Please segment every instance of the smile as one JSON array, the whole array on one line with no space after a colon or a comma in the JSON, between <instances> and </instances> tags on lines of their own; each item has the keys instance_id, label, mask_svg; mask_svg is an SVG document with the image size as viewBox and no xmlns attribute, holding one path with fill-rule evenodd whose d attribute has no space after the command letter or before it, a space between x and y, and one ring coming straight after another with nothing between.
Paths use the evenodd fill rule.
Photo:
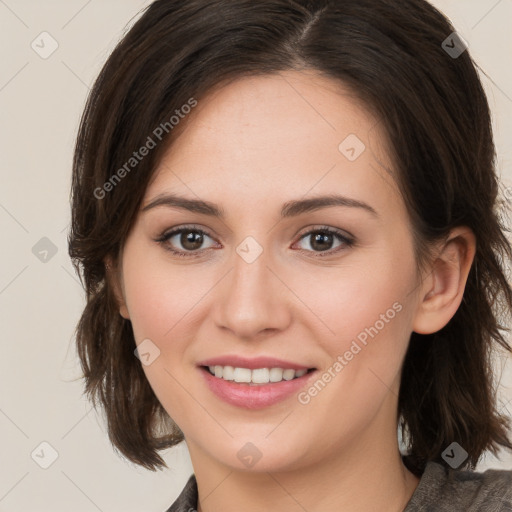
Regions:
<instances>
[{"instance_id":1,"label":"smile","mask_svg":"<svg viewBox=\"0 0 512 512\"><path fill-rule=\"evenodd\" d=\"M283 381L289 381L301 377L311 370L303 369L298 370L290 369L285 369L276 367L270 368L260 368L252 369L240 367L212 365L207 367L210 373L219 379L241 383L259 385L271 383L277 383Z\"/></svg>"},{"instance_id":2,"label":"smile","mask_svg":"<svg viewBox=\"0 0 512 512\"><path fill-rule=\"evenodd\" d=\"M228 404L243 409L255 410L267 408L277 403L293 397L307 386L318 372L315 368L294 370L289 368L283 369L278 367L264 368L250 368L215 365L198 366L206 386L215 397Z\"/></svg>"}]
</instances>

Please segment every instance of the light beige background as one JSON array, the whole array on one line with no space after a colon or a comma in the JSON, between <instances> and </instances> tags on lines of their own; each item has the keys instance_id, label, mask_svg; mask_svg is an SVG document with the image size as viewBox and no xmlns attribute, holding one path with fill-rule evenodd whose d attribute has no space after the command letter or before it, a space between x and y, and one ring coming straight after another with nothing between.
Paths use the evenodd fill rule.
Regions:
<instances>
[{"instance_id":1,"label":"light beige background","mask_svg":"<svg viewBox=\"0 0 512 512\"><path fill-rule=\"evenodd\" d=\"M84 302L81 288L67 255L67 232L70 215L68 203L73 145L79 119L87 93L102 65L127 26L131 25L149 1L123 0L54 0L50 1L0 0L1 67L0 72L1 143L0 150L0 225L1 229L0 310L2 341L0 363L0 512L28 511L123 512L164 511L178 495L192 470L185 445L166 451L165 458L171 470L155 473L134 466L118 456L109 444L103 423L82 396L79 367L73 345L73 331ZM512 74L511 67L512 33L512 2L508 0L437 0L433 3L451 18L460 34L468 41L471 53L489 77L483 77L493 111L500 172L506 186L512 186ZM504 370L500 390L502 405L512 414L512 374L510 360L498 362ZM30 46L44 30L59 44L57 50L45 60ZM31 250L44 237L50 238L57 252L44 263ZM478 469L512 467L512 454L507 454L500 461L488 456ZM42 469L35 461L50 461L51 452L42 442L48 442L59 455L49 469Z\"/></svg>"}]
</instances>

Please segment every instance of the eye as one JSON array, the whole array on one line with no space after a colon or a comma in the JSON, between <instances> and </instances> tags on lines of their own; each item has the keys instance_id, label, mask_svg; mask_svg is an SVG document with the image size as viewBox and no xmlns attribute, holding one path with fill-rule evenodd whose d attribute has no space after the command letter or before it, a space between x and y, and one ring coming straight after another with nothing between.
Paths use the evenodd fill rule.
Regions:
<instances>
[{"instance_id":1,"label":"eye","mask_svg":"<svg viewBox=\"0 0 512 512\"><path fill-rule=\"evenodd\" d=\"M335 229L325 226L309 231L300 237L299 242L309 239L308 246L312 249L300 249L310 252L316 252L332 254L353 246L355 242L353 238L348 237L341 232ZM332 247L336 240L340 243L333 249ZM318 256L322 257L324 255L320 254Z\"/></svg>"},{"instance_id":2,"label":"eye","mask_svg":"<svg viewBox=\"0 0 512 512\"><path fill-rule=\"evenodd\" d=\"M165 232L158 238L155 241L163 245L166 250L179 257L195 257L200 256L202 252L213 247L215 243L207 247L203 247L206 238L213 240L211 236L204 230L194 226L182 226L182 227ZM326 226L322 226L304 233L300 238L298 243L310 239L308 244L309 248L300 248L301 251L317 253L326 253L326 255L331 255L351 247L355 244L355 240L338 230ZM318 257L323 257L323 254L317 254ZM333 247L338 240L338 245Z\"/></svg>"},{"instance_id":3,"label":"eye","mask_svg":"<svg viewBox=\"0 0 512 512\"><path fill-rule=\"evenodd\" d=\"M164 248L179 257L192 257L199 256L203 249L205 250L212 247L202 247L206 237L211 239L211 237L203 230L193 226L189 227L184 226L163 234L155 241L162 244ZM182 247L175 248L177 245Z\"/></svg>"}]
</instances>

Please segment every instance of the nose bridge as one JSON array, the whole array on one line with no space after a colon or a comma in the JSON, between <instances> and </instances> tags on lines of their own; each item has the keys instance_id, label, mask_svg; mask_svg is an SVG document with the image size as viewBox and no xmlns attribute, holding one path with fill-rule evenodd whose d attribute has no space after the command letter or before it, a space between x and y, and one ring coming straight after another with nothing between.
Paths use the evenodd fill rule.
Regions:
<instances>
[{"instance_id":1,"label":"nose bridge","mask_svg":"<svg viewBox=\"0 0 512 512\"><path fill-rule=\"evenodd\" d=\"M230 277L224 285L218 305L220 313L218 321L221 326L228 328L238 337L250 338L255 336L263 330L284 328L289 320L289 314L282 284L270 269L272 265L270 255L253 237L248 237L236 248L236 252L233 256L233 267Z\"/></svg>"}]
</instances>

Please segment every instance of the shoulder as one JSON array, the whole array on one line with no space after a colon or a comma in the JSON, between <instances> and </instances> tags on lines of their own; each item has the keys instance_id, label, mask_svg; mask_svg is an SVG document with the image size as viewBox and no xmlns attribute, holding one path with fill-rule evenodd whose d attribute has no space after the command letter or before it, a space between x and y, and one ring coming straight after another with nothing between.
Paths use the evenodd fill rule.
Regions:
<instances>
[{"instance_id":1,"label":"shoulder","mask_svg":"<svg viewBox=\"0 0 512 512\"><path fill-rule=\"evenodd\" d=\"M466 470L454 470L435 462L429 462L407 507L406 512L433 510L441 512L465 509L469 512L512 512L512 471L490 469L483 472L477 472Z\"/></svg>"},{"instance_id":2,"label":"shoulder","mask_svg":"<svg viewBox=\"0 0 512 512\"><path fill-rule=\"evenodd\" d=\"M450 470L447 480L447 485L451 485L454 489L458 487L461 493L472 496L473 503L480 505L482 510L499 511L508 511L512 512L512 471L488 469L484 472L460 471L456 471Z\"/></svg>"}]
</instances>

